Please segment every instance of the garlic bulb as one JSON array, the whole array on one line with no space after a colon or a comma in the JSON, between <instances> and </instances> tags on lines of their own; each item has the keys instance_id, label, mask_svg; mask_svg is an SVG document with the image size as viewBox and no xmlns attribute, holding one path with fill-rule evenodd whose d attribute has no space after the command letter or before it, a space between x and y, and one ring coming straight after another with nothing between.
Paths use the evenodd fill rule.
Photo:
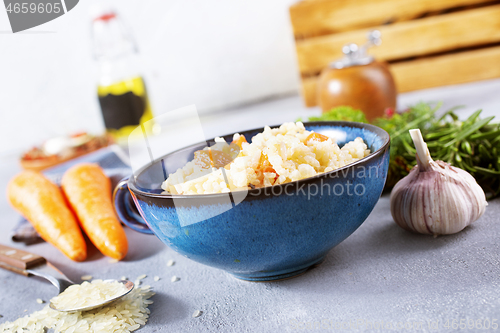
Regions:
<instances>
[{"instance_id":1,"label":"garlic bulb","mask_svg":"<svg viewBox=\"0 0 500 333\"><path fill-rule=\"evenodd\" d=\"M487 204L484 192L473 177L467 172L442 161L433 161L419 129L409 131L417 151L417 165L411 170L409 174L398 182L393 189L390 198L392 217L398 225L405 229L419 233L436 235L457 233L476 220L484 213Z\"/></svg>"}]
</instances>

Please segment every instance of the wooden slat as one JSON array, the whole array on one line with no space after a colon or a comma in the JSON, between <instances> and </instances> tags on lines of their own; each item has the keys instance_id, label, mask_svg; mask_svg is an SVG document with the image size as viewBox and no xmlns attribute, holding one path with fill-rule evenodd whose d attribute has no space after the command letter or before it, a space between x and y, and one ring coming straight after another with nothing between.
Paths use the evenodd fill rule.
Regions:
<instances>
[{"instance_id":1,"label":"wooden slat","mask_svg":"<svg viewBox=\"0 0 500 333\"><path fill-rule=\"evenodd\" d=\"M496 0L377 0L307 0L296 3L290 7L290 15L295 36L299 38L309 36L313 36L380 25L390 22L397 22L416 18L429 12L441 11L446 9L492 2Z\"/></svg>"},{"instance_id":2,"label":"wooden slat","mask_svg":"<svg viewBox=\"0 0 500 333\"><path fill-rule=\"evenodd\" d=\"M465 83L480 80L496 78L500 77L500 46L497 46L478 50L461 52L452 54L426 58L389 65L395 80L397 88L400 93L410 91L447 85ZM317 77L311 77L302 80L302 92L306 106L316 106Z\"/></svg>"},{"instance_id":3,"label":"wooden slat","mask_svg":"<svg viewBox=\"0 0 500 333\"><path fill-rule=\"evenodd\" d=\"M500 41L500 5L492 6L405 22L387 26L376 27L382 32L382 45L371 49L370 53L380 60L392 60L425 55L452 50L458 48L495 43ZM342 57L341 49L343 45L353 42L360 44L365 43L367 30L358 30L347 32L295 41L300 71L302 75L316 74L329 64L333 60Z\"/></svg>"},{"instance_id":4,"label":"wooden slat","mask_svg":"<svg viewBox=\"0 0 500 333\"><path fill-rule=\"evenodd\" d=\"M390 66L392 72L399 92L404 92L427 88L436 87L444 85L456 84L500 77L500 47L494 47L479 50L463 52L427 59L422 59L409 62L396 63Z\"/></svg>"},{"instance_id":5,"label":"wooden slat","mask_svg":"<svg viewBox=\"0 0 500 333\"><path fill-rule=\"evenodd\" d=\"M317 88L318 76L314 77L303 78L302 81L302 94L304 101L305 105L308 107L312 107L317 105L318 104L317 99Z\"/></svg>"}]
</instances>

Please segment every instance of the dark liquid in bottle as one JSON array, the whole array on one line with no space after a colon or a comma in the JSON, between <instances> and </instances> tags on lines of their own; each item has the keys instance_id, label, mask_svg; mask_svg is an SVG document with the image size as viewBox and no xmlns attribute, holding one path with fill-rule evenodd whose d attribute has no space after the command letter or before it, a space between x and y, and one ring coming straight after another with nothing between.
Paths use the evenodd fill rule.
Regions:
<instances>
[{"instance_id":1,"label":"dark liquid in bottle","mask_svg":"<svg viewBox=\"0 0 500 333\"><path fill-rule=\"evenodd\" d=\"M144 125L144 129L149 133L152 130L153 122L151 121L153 117L148 98L145 85L141 77L135 77L126 80L117 82L106 86L98 86L98 97L106 129L115 139L126 139L138 125Z\"/></svg>"},{"instance_id":2,"label":"dark liquid in bottle","mask_svg":"<svg viewBox=\"0 0 500 333\"><path fill-rule=\"evenodd\" d=\"M105 126L108 129L115 129L117 130L125 126L134 125L136 126L140 124L140 120L144 113L146 104L143 98L130 92L120 95L109 94L101 97L99 97L99 100L104 120Z\"/></svg>"}]
</instances>

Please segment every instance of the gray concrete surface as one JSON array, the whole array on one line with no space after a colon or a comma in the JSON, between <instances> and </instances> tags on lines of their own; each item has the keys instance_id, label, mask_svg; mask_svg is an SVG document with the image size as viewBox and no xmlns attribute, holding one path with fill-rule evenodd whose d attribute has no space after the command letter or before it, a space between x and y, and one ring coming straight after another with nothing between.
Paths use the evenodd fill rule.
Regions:
<instances>
[{"instance_id":1,"label":"gray concrete surface","mask_svg":"<svg viewBox=\"0 0 500 333\"><path fill-rule=\"evenodd\" d=\"M143 282L152 286L156 292L149 322L138 332L274 332L345 331L349 332L376 331L442 332L451 331L500 331L500 246L499 199L490 202L483 217L458 234L436 238L409 233L398 227L391 219L388 196L382 197L364 224L351 236L331 251L321 265L296 278L278 282L258 283L240 281L222 271L199 264L183 257L164 245L155 236L141 235L127 228L130 250L125 261L112 264L94 248L89 247L89 259L83 263L72 262L47 243L25 246L11 242L9 233L19 217L1 195L0 200L0 243L21 248L44 256L74 280L88 274L98 278L117 278L124 276L134 279L141 274L149 275ZM56 289L46 282L0 270L0 323L12 320L43 308L35 299L48 300L56 294ZM216 116L206 122L212 131L226 133L230 125L240 130L246 125L250 128L294 119L298 116L318 112L303 110L298 96L248 107ZM399 104L441 95L446 104L468 104L462 116L485 104L485 114L497 114L500 109L500 79L474 84L402 95ZM0 160L0 189L5 189L8 181L19 169L14 156L2 156ZM191 318L194 310L204 311L199 318ZM474 328L459 329L461 321L467 325ZM181 278L173 284L169 279L174 275ZM175 260L175 266L165 266L169 259ZM258 119L266 113L268 121ZM153 281L154 275L162 278L158 282ZM478 328L490 324L488 330Z\"/></svg>"}]
</instances>

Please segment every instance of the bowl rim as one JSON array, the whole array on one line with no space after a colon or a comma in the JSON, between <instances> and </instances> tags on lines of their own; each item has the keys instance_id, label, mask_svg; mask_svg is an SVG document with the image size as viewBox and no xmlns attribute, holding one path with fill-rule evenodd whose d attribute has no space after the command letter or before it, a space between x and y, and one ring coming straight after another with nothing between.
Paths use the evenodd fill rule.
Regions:
<instances>
[{"instance_id":1,"label":"bowl rim","mask_svg":"<svg viewBox=\"0 0 500 333\"><path fill-rule=\"evenodd\" d=\"M310 122L303 122L304 126L329 126L346 127L366 129L381 137L384 141L379 149L365 157L342 167L310 177L282 184L274 185L267 187L282 186L286 186L290 184L299 184L302 182L307 182L319 178L331 178L331 175L338 173L366 162L373 158L382 154L390 144L390 136L387 131L377 126L371 124L346 121L314 121ZM197 199L224 196L232 192L201 194L191 194L187 195L179 194L163 194L147 192L141 190L135 186L135 179L134 174L142 174L145 170L158 162L168 156L176 153L180 151L201 145L203 142L198 142L171 152L164 155L156 159L152 162L142 167L128 179L127 184L129 189L136 194L152 198L175 199L186 199L190 198ZM237 132L243 134L257 131L262 132L267 126L259 128ZM247 190L247 196L252 192L258 193L263 188L256 188ZM217 136L224 137L234 135L234 133ZM267 127L275 128L280 127L282 124ZM215 137L205 141L208 142L214 141Z\"/></svg>"}]
</instances>

